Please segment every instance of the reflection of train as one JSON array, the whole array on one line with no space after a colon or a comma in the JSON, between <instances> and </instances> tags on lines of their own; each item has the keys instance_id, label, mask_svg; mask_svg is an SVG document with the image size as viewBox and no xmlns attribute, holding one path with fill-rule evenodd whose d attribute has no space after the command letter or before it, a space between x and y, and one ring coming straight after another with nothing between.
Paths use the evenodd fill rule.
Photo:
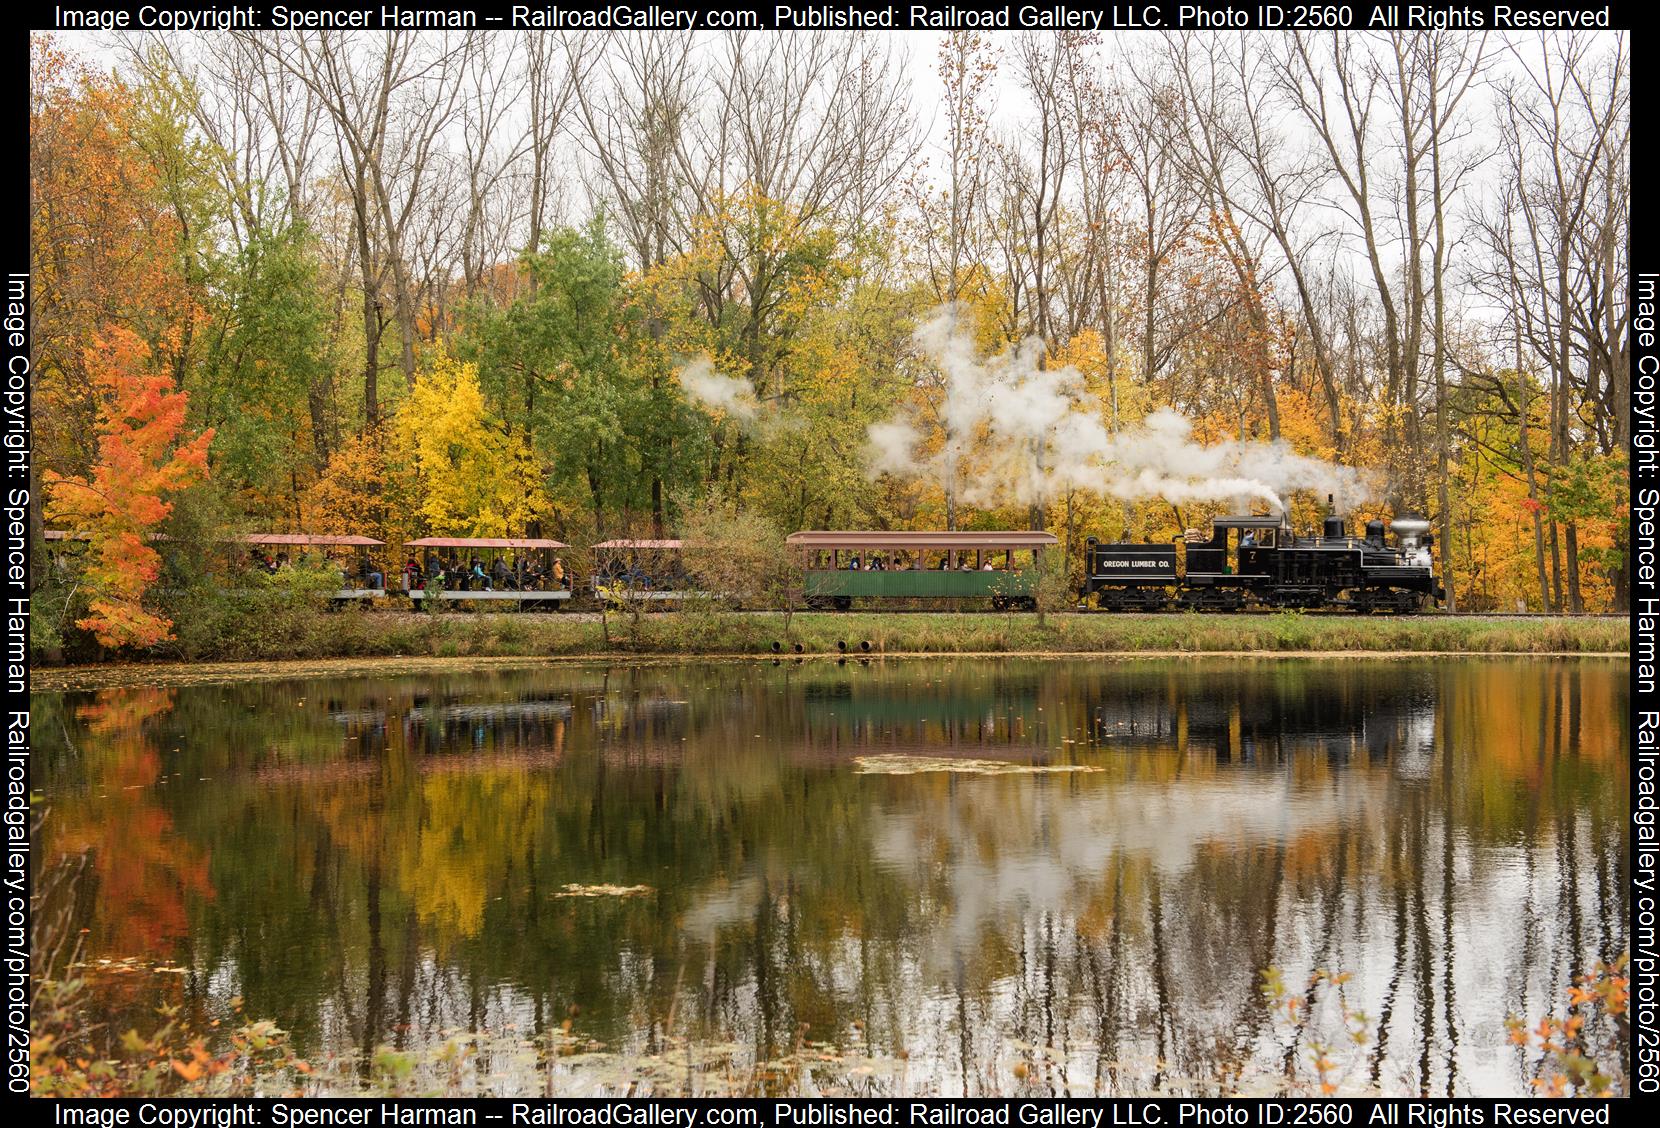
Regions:
<instances>
[{"instance_id":1,"label":"reflection of train","mask_svg":"<svg viewBox=\"0 0 1660 1128\"><path fill-rule=\"evenodd\" d=\"M1178 571L1176 544L1124 543L1103 544L1092 538L1086 540L1084 601L1108 610L1158 610L1173 605L1190 610L1235 610L1249 606L1269 608L1329 608L1406 613L1422 610L1427 600L1443 597L1433 571L1427 521L1401 518L1393 521L1394 545L1387 542L1383 521L1367 521L1363 536L1350 536L1341 517L1327 516L1320 536L1298 537L1284 517L1228 517L1214 519L1209 539L1191 531L1185 539L1185 570Z\"/></svg>"}]
</instances>

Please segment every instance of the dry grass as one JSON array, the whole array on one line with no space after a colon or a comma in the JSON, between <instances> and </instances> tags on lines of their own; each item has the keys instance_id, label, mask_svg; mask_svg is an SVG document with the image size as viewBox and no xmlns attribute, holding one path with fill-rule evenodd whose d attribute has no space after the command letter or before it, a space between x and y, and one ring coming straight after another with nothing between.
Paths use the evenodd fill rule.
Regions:
<instances>
[{"instance_id":1,"label":"dry grass","mask_svg":"<svg viewBox=\"0 0 1660 1128\"><path fill-rule=\"evenodd\" d=\"M913 614L855 613L795 614L786 629L784 616L767 614L683 615L671 613L647 615L637 622L612 617L609 642L597 616L508 614L402 615L356 611L320 616L316 628L267 647L232 646L186 665L166 666L158 662L35 670L34 687L44 689L153 680L214 681L266 676L303 676L320 666L345 672L367 657L378 672L412 672L457 661L492 664L564 658L770 657L775 641L785 655L819 655L861 654L912 655L1108 655L1126 657L1217 654L1368 656L1446 654L1623 655L1629 652L1629 623L1619 618L1388 616L1159 614L1155 615L1070 614L1049 616L961 613Z\"/></svg>"}]
</instances>

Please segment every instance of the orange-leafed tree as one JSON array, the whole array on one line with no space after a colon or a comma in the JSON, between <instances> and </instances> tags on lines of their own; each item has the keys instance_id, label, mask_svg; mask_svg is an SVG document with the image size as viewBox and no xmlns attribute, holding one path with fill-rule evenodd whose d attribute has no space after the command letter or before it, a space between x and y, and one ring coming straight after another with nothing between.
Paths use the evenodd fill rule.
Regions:
<instances>
[{"instance_id":1,"label":"orange-leafed tree","mask_svg":"<svg viewBox=\"0 0 1660 1128\"><path fill-rule=\"evenodd\" d=\"M30 38L29 146L30 266L34 276L31 341L35 354L32 388L44 470L85 475L97 455L92 448L99 408L98 393L83 360L97 333L108 324L122 324L143 335L159 351L177 347L184 335L167 333L194 316L194 306L179 263L179 223L167 206L154 165L134 139L141 131L139 94L118 79L97 72L45 35Z\"/></svg>"},{"instance_id":2,"label":"orange-leafed tree","mask_svg":"<svg viewBox=\"0 0 1660 1128\"><path fill-rule=\"evenodd\" d=\"M48 517L88 540L88 562L80 583L88 590L88 615L76 621L106 648L150 646L171 637L171 621L144 610L143 595L160 570L160 558L147 536L173 508L166 496L205 479L212 429L182 440L188 397L161 368L148 345L132 330L116 326L99 333L83 359L99 401L96 459L89 476L48 475Z\"/></svg>"}]
</instances>

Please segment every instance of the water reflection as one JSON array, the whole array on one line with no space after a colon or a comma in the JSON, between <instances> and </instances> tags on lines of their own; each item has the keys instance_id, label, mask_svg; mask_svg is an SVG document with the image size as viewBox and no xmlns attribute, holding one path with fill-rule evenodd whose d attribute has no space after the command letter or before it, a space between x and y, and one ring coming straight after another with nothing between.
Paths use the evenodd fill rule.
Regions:
<instances>
[{"instance_id":1,"label":"water reflection","mask_svg":"<svg viewBox=\"0 0 1660 1128\"><path fill-rule=\"evenodd\" d=\"M902 1076L871 1076L872 1092L1195 1091L1284 1071L1322 1030L1275 1022L1258 989L1267 966L1300 983L1314 967L1352 972L1347 1000L1376 1019L1377 1036L1350 1064L1348 1087L1428 1094L1525 1092L1525 1062L1504 1044L1503 1014L1545 1004L1577 969L1625 948L1627 664L1589 661L1068 663L945 661L568 669L111 691L37 698L36 730L49 812L36 870L84 866L54 907L96 958L139 957L178 971L125 981L105 1002L118 1016L171 995L201 1017L223 1016L232 995L293 1031L309 1053L433 1046L454 1029L525 1035L556 1029L575 1004L581 1034L634 1054L655 1054L681 1036L754 1064L788 1051L803 1029L845 1050L907 1060ZM900 755L1091 767L1068 775L856 774L857 758ZM540 1086L541 1070L489 1054L479 1068L511 1092ZM567 896L567 886L650 887L649 896Z\"/></svg>"}]
</instances>

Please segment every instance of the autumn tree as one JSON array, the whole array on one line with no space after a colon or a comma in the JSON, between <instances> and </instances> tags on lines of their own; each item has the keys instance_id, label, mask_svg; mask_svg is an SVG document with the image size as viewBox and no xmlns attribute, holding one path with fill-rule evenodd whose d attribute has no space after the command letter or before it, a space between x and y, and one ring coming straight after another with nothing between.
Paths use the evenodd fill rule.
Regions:
<instances>
[{"instance_id":1,"label":"autumn tree","mask_svg":"<svg viewBox=\"0 0 1660 1128\"><path fill-rule=\"evenodd\" d=\"M425 365L392 423L393 450L413 479L416 511L427 532L440 535L495 536L519 534L546 511L546 505L534 459L523 437L506 435L498 421L487 412L475 365L463 363L442 352Z\"/></svg>"},{"instance_id":2,"label":"autumn tree","mask_svg":"<svg viewBox=\"0 0 1660 1128\"><path fill-rule=\"evenodd\" d=\"M98 385L85 361L94 340L113 325L139 334L152 349L177 349L184 339L176 332L192 314L177 252L178 225L159 193L159 174L135 140L141 116L138 92L122 81L95 73L46 36L30 38L30 191L29 208L32 291L30 340L33 351L33 406L43 468L65 475L86 473L98 455L94 441L101 408Z\"/></svg>"},{"instance_id":3,"label":"autumn tree","mask_svg":"<svg viewBox=\"0 0 1660 1128\"><path fill-rule=\"evenodd\" d=\"M88 614L75 622L107 649L148 647L170 637L171 621L144 610L143 595L160 570L160 559L148 536L173 508L168 496L204 478L211 429L181 441L188 400L158 363L148 346L131 330L115 327L96 337L84 360L101 402L97 430L97 458L89 476L48 474L48 517L88 542L87 564L79 582L86 588Z\"/></svg>"}]
</instances>

